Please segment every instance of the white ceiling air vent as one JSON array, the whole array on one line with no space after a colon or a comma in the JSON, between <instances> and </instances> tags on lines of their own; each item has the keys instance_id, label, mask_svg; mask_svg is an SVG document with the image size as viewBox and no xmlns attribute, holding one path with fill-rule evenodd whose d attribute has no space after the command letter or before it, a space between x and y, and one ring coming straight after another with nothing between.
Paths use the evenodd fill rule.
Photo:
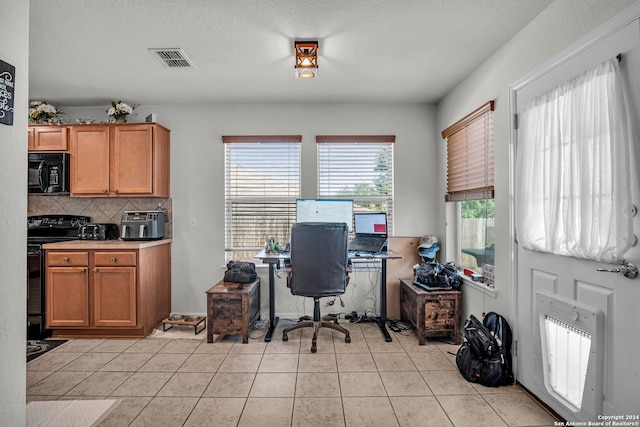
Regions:
<instances>
[{"instance_id":1,"label":"white ceiling air vent","mask_svg":"<svg viewBox=\"0 0 640 427\"><path fill-rule=\"evenodd\" d=\"M150 48L149 50L165 67L170 68L190 68L194 67L193 63L189 59L183 51L179 48L170 48L166 49L160 48Z\"/></svg>"}]
</instances>

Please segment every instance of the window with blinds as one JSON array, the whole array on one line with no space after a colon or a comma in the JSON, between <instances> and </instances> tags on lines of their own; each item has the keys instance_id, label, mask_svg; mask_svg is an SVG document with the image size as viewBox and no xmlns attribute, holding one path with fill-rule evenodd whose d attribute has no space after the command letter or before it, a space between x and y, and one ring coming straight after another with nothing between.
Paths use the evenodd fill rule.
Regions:
<instances>
[{"instance_id":1,"label":"window with blinds","mask_svg":"<svg viewBox=\"0 0 640 427\"><path fill-rule=\"evenodd\" d=\"M493 123L494 102L490 101L442 132L442 137L447 139L447 192L445 198L448 202L455 201L493 199L494 195Z\"/></svg>"},{"instance_id":2,"label":"window with blinds","mask_svg":"<svg viewBox=\"0 0 640 427\"><path fill-rule=\"evenodd\" d=\"M318 197L326 199L353 199L353 212L387 212L388 232L391 236L393 229L393 146L396 136L390 135L371 135L367 136L317 136Z\"/></svg>"},{"instance_id":3,"label":"window with blinds","mask_svg":"<svg viewBox=\"0 0 640 427\"><path fill-rule=\"evenodd\" d=\"M300 196L300 157L301 135L290 136L223 136L225 151L225 248L227 259L242 260L252 260L256 252L264 248L266 241L270 236L283 243L289 241L290 229L296 218L296 201Z\"/></svg>"}]
</instances>

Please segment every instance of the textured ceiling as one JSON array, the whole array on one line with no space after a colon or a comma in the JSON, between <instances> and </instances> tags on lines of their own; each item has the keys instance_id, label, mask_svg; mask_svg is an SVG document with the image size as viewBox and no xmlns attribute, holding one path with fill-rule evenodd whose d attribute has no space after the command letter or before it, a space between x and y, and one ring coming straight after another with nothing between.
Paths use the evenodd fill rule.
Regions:
<instances>
[{"instance_id":1,"label":"textured ceiling","mask_svg":"<svg viewBox=\"0 0 640 427\"><path fill-rule=\"evenodd\" d=\"M553 0L318 0L314 2L299 0L30 0L30 98L61 105L101 105L118 98L137 104L238 103L435 103L540 13ZM294 75L293 40L319 40L319 79L296 79ZM188 69L166 68L149 52L148 48L181 48L196 67Z\"/></svg>"}]
</instances>

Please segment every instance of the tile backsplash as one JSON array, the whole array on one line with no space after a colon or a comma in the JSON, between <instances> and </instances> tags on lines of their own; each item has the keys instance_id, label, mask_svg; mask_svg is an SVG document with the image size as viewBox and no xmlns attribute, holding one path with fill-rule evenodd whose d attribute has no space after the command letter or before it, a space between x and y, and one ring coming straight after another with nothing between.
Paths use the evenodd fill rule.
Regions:
<instances>
[{"instance_id":1,"label":"tile backsplash","mask_svg":"<svg viewBox=\"0 0 640 427\"><path fill-rule=\"evenodd\" d=\"M166 238L172 238L172 199L156 198L81 198L66 196L30 195L28 199L28 216L51 214L64 214L89 216L94 223L115 223L120 227L123 211L165 210L168 221L166 225Z\"/></svg>"}]
</instances>

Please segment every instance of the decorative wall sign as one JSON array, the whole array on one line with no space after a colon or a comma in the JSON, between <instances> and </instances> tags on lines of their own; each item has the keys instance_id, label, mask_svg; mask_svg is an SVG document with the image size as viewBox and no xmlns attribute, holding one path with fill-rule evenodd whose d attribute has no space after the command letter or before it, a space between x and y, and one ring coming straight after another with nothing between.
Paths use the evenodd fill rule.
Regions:
<instances>
[{"instance_id":1,"label":"decorative wall sign","mask_svg":"<svg viewBox=\"0 0 640 427\"><path fill-rule=\"evenodd\" d=\"M1 60L0 61L0 123L8 125L13 125L14 99L15 69L15 67Z\"/></svg>"}]
</instances>

